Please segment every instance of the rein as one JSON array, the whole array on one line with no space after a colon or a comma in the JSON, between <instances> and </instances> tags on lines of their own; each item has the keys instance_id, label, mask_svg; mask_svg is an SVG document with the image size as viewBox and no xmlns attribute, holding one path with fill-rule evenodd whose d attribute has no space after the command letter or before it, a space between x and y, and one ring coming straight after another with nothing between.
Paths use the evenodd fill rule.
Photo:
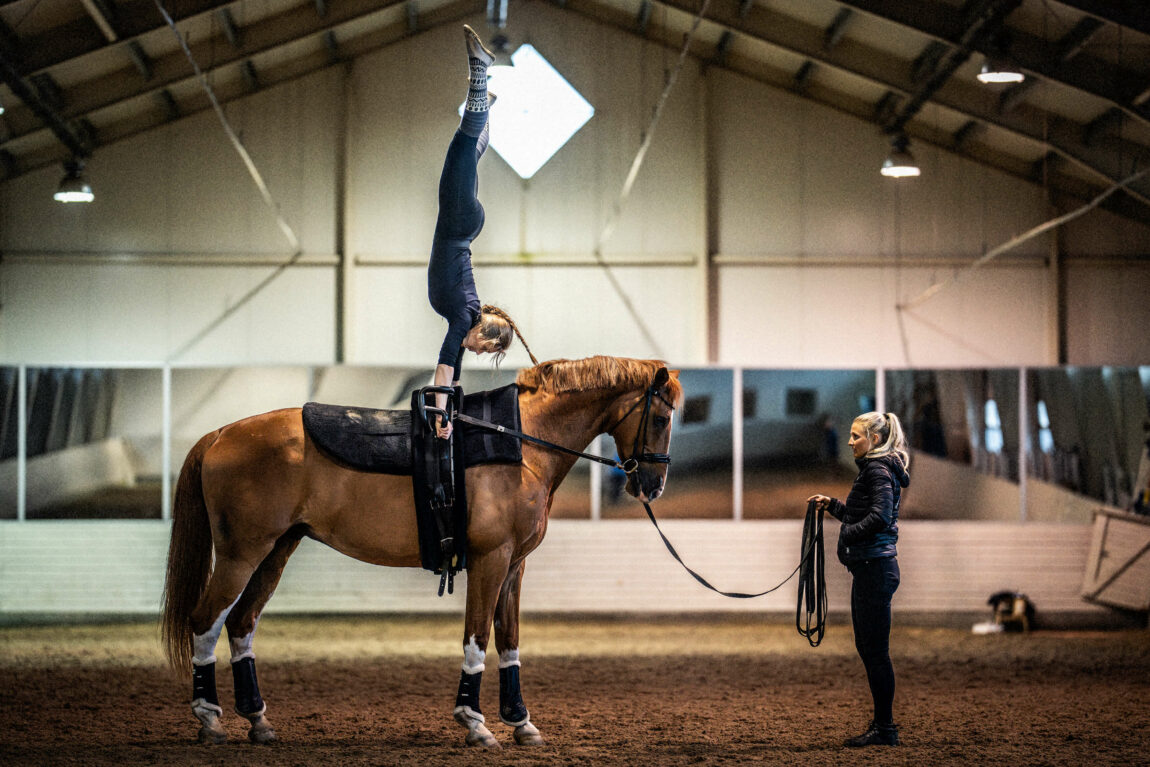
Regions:
<instances>
[{"instance_id":1,"label":"rein","mask_svg":"<svg viewBox=\"0 0 1150 767\"><path fill-rule=\"evenodd\" d=\"M650 408L653 397L657 397L674 410L674 406L653 386L647 388L644 398L637 400L606 432L610 434L643 402L642 425L636 434L631 456L622 462L569 448L520 431L479 419L458 411L453 415L454 419L476 427L515 437L549 449L586 459L622 470L628 475L636 472L640 463L645 462L669 464L671 460L669 454L640 452L641 445L645 444Z\"/></svg>"},{"instance_id":2,"label":"rein","mask_svg":"<svg viewBox=\"0 0 1150 767\"><path fill-rule=\"evenodd\" d=\"M827 612L823 540L823 511L814 500L809 502L804 523L800 562L787 578L772 588L757 593L729 592L718 589L685 563L661 529L648 502L642 501L647 515L671 555L702 586L724 597L743 599L756 598L776 591L799 573L798 598L796 609L796 629L813 647L818 646L824 635ZM629 475L637 471L641 462L670 464L670 454L639 452L646 441L652 397L657 397L674 410L674 406L653 386L647 388L644 398L637 400L607 431L609 435L643 402L642 423L636 434L631 456L622 462L565 447L528 434L458 412L453 415L455 419L476 427L512 436L543 447L590 460L622 470Z\"/></svg>"},{"instance_id":3,"label":"rein","mask_svg":"<svg viewBox=\"0 0 1150 767\"><path fill-rule=\"evenodd\" d=\"M813 500L808 504L803 531L800 563L790 575L774 587L757 593L731 592L718 589L685 563L669 540L659 527L649 503L643 502L647 515L670 553L691 576L704 587L724 597L743 599L756 598L776 591L799 573L798 598L796 609L796 629L815 648L822 640L825 630L827 612L826 589L824 571L825 560L823 545L823 512Z\"/></svg>"}]
</instances>

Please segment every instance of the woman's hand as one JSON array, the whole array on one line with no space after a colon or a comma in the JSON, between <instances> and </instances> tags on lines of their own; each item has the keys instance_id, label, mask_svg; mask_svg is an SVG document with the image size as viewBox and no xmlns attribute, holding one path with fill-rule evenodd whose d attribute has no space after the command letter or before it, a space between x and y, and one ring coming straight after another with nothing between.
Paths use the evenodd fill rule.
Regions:
<instances>
[{"instance_id":1,"label":"woman's hand","mask_svg":"<svg viewBox=\"0 0 1150 767\"><path fill-rule=\"evenodd\" d=\"M828 507L832 499L826 495L816 494L808 497L808 502L814 501L818 508L825 511Z\"/></svg>"}]
</instances>

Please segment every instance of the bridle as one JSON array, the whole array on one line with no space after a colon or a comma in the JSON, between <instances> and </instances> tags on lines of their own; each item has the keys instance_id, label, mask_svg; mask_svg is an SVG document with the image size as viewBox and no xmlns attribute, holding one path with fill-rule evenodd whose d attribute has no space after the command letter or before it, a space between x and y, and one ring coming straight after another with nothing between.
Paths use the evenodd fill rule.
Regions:
<instances>
[{"instance_id":1,"label":"bridle","mask_svg":"<svg viewBox=\"0 0 1150 767\"><path fill-rule=\"evenodd\" d=\"M649 427L652 400L656 397L669 407L673 412L676 408L653 384L647 388L644 396L637 400L606 432L610 436L614 437L614 432L635 410L641 402L643 406L640 424L633 443L630 457L616 465L629 475L637 471L640 463L653 463L668 464L672 461L668 453L639 452L645 446Z\"/></svg>"},{"instance_id":2,"label":"bridle","mask_svg":"<svg viewBox=\"0 0 1150 767\"><path fill-rule=\"evenodd\" d=\"M631 456L621 462L613 459L575 450L508 427L488 422L460 412L453 413L451 417L455 420L487 430L515 437L542 447L593 461L619 469L630 475L638 470L640 463L654 463L669 464L671 460L668 453L639 452L645 445L649 427L651 404L656 397L674 411L674 405L658 390L658 386L652 383L643 395L605 432L614 437L613 433L635 410L641 402L643 406L640 425L632 446Z\"/></svg>"}]
</instances>

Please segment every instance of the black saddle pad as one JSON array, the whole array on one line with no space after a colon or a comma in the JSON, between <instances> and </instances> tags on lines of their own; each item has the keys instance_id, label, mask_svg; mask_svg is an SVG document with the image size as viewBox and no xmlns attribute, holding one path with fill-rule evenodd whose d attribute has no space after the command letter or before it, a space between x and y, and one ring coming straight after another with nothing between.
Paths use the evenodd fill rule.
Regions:
<instances>
[{"instance_id":1,"label":"black saddle pad","mask_svg":"<svg viewBox=\"0 0 1150 767\"><path fill-rule=\"evenodd\" d=\"M303 424L310 437L320 448L340 461L358 470L411 476L413 468L412 445L412 414L409 409L389 410L332 405L309 402L302 407ZM456 432L461 436L465 467L495 463L519 463L522 459L522 448L518 438L459 423ZM473 417L518 430L521 425L516 384L511 384L494 390L474 393L463 397L463 412Z\"/></svg>"},{"instance_id":2,"label":"black saddle pad","mask_svg":"<svg viewBox=\"0 0 1150 767\"><path fill-rule=\"evenodd\" d=\"M303 424L310 437L322 450L355 469L373 472L411 476L413 463L411 442L412 416L410 410L385 410L324 404L309 402L302 407Z\"/></svg>"},{"instance_id":3,"label":"black saddle pad","mask_svg":"<svg viewBox=\"0 0 1150 767\"><path fill-rule=\"evenodd\" d=\"M457 426L463 437L464 462L466 467L494 463L518 463L522 461L522 447L520 438L459 422ZM521 427L517 385L511 384L493 390L464 395L462 410L466 415L519 431Z\"/></svg>"}]
</instances>

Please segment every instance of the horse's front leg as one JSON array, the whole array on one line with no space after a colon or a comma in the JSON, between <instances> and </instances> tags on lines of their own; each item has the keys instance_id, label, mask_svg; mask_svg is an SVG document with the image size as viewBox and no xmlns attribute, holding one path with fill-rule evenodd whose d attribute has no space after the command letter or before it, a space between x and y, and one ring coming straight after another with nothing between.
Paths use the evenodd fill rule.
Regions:
<instances>
[{"instance_id":1,"label":"horse's front leg","mask_svg":"<svg viewBox=\"0 0 1150 767\"><path fill-rule=\"evenodd\" d=\"M514 728L514 738L518 745L543 745L544 741L535 725L531 722L529 713L522 698L520 683L519 634L519 615L520 595L525 559L521 560L511 567L500 592L495 612L494 623L496 648L499 653L500 695L500 718L502 722Z\"/></svg>"},{"instance_id":2,"label":"horse's front leg","mask_svg":"<svg viewBox=\"0 0 1150 767\"><path fill-rule=\"evenodd\" d=\"M510 545L471 558L468 568L467 598L463 649L464 657L454 713L454 720L467 729L466 744L494 750L502 747L486 726L480 706L480 691L487 644L497 597L507 574L510 557Z\"/></svg>"}]
</instances>

